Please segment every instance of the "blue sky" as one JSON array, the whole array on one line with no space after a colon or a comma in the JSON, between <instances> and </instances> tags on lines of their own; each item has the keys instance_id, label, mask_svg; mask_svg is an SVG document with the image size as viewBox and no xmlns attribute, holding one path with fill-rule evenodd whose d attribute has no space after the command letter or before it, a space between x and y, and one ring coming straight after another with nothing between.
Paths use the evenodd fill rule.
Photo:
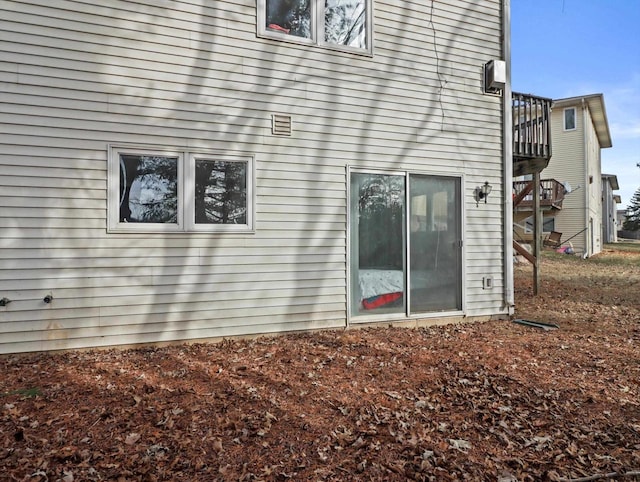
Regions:
<instances>
[{"instance_id":1,"label":"blue sky","mask_svg":"<svg viewBox=\"0 0 640 482\"><path fill-rule=\"evenodd\" d=\"M640 0L511 0L512 40L512 87L514 91L533 94L554 99L599 93L603 93L613 146L602 150L602 172L617 175L622 201L620 208L626 207L634 193L640 186L640 169L636 165L640 160Z\"/></svg>"}]
</instances>

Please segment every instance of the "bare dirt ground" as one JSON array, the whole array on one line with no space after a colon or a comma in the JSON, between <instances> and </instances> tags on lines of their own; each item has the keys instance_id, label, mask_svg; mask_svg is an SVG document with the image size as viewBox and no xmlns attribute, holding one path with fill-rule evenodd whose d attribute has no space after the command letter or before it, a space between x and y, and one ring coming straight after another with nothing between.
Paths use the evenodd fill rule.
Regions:
<instances>
[{"instance_id":1,"label":"bare dirt ground","mask_svg":"<svg viewBox=\"0 0 640 482\"><path fill-rule=\"evenodd\" d=\"M558 330L546 331L506 320L423 329L386 328L327 332L173 347L25 355L0 357L0 480L39 481L294 480L341 481L468 480L479 481L640 480L640 250L609 246L601 255L585 260L567 255L547 254L543 263L541 296L531 297L531 267L516 265L516 318L559 324Z\"/></svg>"}]
</instances>

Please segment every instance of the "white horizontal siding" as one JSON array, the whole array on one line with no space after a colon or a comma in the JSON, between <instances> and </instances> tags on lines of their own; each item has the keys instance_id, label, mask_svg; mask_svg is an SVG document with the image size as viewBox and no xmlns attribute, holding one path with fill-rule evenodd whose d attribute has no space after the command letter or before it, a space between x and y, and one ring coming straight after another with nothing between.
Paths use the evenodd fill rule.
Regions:
<instances>
[{"instance_id":1,"label":"white horizontal siding","mask_svg":"<svg viewBox=\"0 0 640 482\"><path fill-rule=\"evenodd\" d=\"M286 272L267 280L263 280L264 276L257 282L248 274L220 275L207 276L206 281L197 276L192 276L187 279L182 276L180 286L175 286L175 281L169 276L163 277L159 276L142 278L138 279L135 286L126 285L126 279L118 278L113 278L100 283L100 279L93 279L97 286L93 287L93 295L97 298L108 295L101 291L106 287L110 288L108 294L112 301L108 304L112 304L122 297L140 297L139 303L145 303L144 299L154 296L170 297L187 294L202 295L209 294L211 283L224 283L223 289L219 293L243 292L241 296L250 297L254 296L256 291L264 292L273 291L290 296L295 293L313 295L312 290L318 288L319 293L333 291L337 288L344 289L344 280L338 279L323 280L323 285L319 289L317 280L309 279L301 279L300 273L289 273L289 276L296 275L294 279L287 280ZM76 282L74 287L65 286L66 283L56 283L55 300L75 300L90 292L91 288L88 284L82 285ZM13 284L14 291L9 293L13 302L43 299L42 289L17 291ZM251 283L251 291L247 291L247 283ZM44 287L52 283L52 279L47 283L42 283ZM60 308L60 303L56 303L56 307ZM118 282L123 284L118 287Z\"/></svg>"},{"instance_id":2,"label":"white horizontal siding","mask_svg":"<svg viewBox=\"0 0 640 482\"><path fill-rule=\"evenodd\" d=\"M66 280L75 278L90 280L94 278L116 278L120 277L139 278L152 276L157 279L163 277L180 277L180 279L191 279L195 276L205 280L209 279L211 271L204 271L198 266L164 266L160 268L148 266L119 268L115 267L99 270L76 268L20 270L13 270L13 273L0 272L1 280L6 281L6 286L11 287L11 282L15 281L17 285L22 279L35 283L36 280L43 280L42 285L47 287L46 280L51 280L48 286L53 286L55 280L59 280L61 287L65 286ZM289 273L296 279L303 279L310 276L316 276L324 271L329 271L323 277L333 277L338 276L344 278L342 273L331 273L331 271L339 270L344 264L343 262L329 263L307 263L303 265L289 267L288 271L280 271L282 278L275 279L289 279ZM261 276L267 276L273 271L273 267L265 264L258 265L218 266L214 274L230 277L253 274Z\"/></svg>"},{"instance_id":3,"label":"white horizontal siding","mask_svg":"<svg viewBox=\"0 0 640 482\"><path fill-rule=\"evenodd\" d=\"M101 317L119 317L150 314L161 314L171 310L172 305L178 312L212 311L237 309L239 303L259 308L300 305L309 306L320 306L345 301L338 298L344 291L344 286L329 289L315 287L306 289L297 287L291 290L277 289L257 291L219 291L215 293L208 292L204 293L138 294L126 296L107 297L102 293L95 293L102 296L98 302L95 298L59 298L54 296L55 308L37 307L35 302L30 304L35 311L36 316L44 310L48 310L47 319L66 316L66 310L99 309ZM6 321L31 319L32 313L27 310L19 311L15 310L6 317ZM36 298L21 303L25 306ZM121 318L120 323L129 323ZM20 300L11 302L20 303Z\"/></svg>"},{"instance_id":4,"label":"white horizontal siding","mask_svg":"<svg viewBox=\"0 0 640 482\"><path fill-rule=\"evenodd\" d=\"M83 129L96 132L117 131L125 125L129 125L142 135L164 135L168 137L181 132L190 133L194 126L215 130L224 128L228 134L235 129L242 128L256 116L251 116L252 109L245 107L227 108L225 115L208 112L191 114L187 111L180 111L160 126L148 126L145 130L136 123L132 114L141 112L129 103L136 99L123 99L122 114L110 103L108 111L70 110L62 118L56 103L64 104L64 97L52 102L50 97L42 97L43 105L28 105L36 100L25 86L21 95L11 94L14 103L5 102L6 113L0 116L0 122L13 122L12 132L23 134L23 126L42 129L42 135L47 135L47 129ZM362 132L366 127L367 140L375 145L385 146L390 141L414 141L425 135L422 131L425 108L418 110L412 107L416 116L399 122L393 122L392 112L386 109L386 116L362 116L345 119L332 118L332 125L326 125L326 119L332 112L309 108L309 112L296 108L293 118L296 140L311 139L307 133L313 133L314 139L329 141L330 137L346 143L352 141L355 132ZM443 152L460 143L459 135L464 133L464 142L468 145L489 139L500 140L492 126L490 117L477 115L466 119L457 107L443 110L444 117L435 122L434 127L441 128L443 123L450 128L442 136L434 146L443 145ZM145 106L144 115L150 118L166 118L171 112L170 108L158 109ZM269 119L265 119L257 127L265 128ZM434 105L426 108L432 110L441 108ZM392 108L397 109L402 105L394 103ZM173 108L188 108L185 104ZM189 104L196 109L196 102ZM288 105L288 112L293 109Z\"/></svg>"},{"instance_id":5,"label":"white horizontal siding","mask_svg":"<svg viewBox=\"0 0 640 482\"><path fill-rule=\"evenodd\" d=\"M262 231L260 237L253 237L223 236L212 242L211 237L203 234L195 234L187 240L182 235L176 235L164 238L160 237L150 237L145 234L118 236L111 235L104 232L96 232L96 236L92 236L85 238L65 238L61 236L18 236L16 231L14 236L0 237L0 248L43 249L61 249L72 250L75 254L80 249L94 250L99 249L110 249L114 253L122 254L123 249L138 251L160 249L185 248L202 250L214 252L219 249L234 248L268 249L273 248L296 248L319 249L339 247L344 247L344 237L317 238L310 241L303 233L293 233L284 238L276 231ZM102 239L108 239L109 243L102 243ZM94 245L90 244L92 240L98 241Z\"/></svg>"},{"instance_id":6,"label":"white horizontal siding","mask_svg":"<svg viewBox=\"0 0 640 482\"><path fill-rule=\"evenodd\" d=\"M3 249L0 253L0 259L13 260L22 255L34 259L42 258L80 261L85 259L92 260L96 259L128 257L137 259L154 258L177 257L185 253L185 248L178 247L172 248L163 246L161 255L156 255L147 247L134 248L129 245L118 248L86 248L30 249L25 248L11 249ZM282 246L260 246L255 254L247 252L246 246L240 247L232 246L195 248L189 249L196 264L207 264L208 260L221 257L220 250L223 249L223 259L230 259L229 263L241 264L245 261L235 259L245 257L248 263L255 263L254 257L270 260L281 255L285 245L291 254L306 259L310 259L314 256L344 256L344 246L327 246L326 243L295 247L283 241ZM127 251L123 256L123 249Z\"/></svg>"},{"instance_id":7,"label":"white horizontal siding","mask_svg":"<svg viewBox=\"0 0 640 482\"><path fill-rule=\"evenodd\" d=\"M313 330L334 328L340 324L344 315L342 310L334 312L336 316L333 320L329 318L330 312L326 312L322 319L316 319L313 313L304 312L289 314L278 314L278 318L281 323L259 324L251 324L252 317L245 317L242 324L231 326L218 326L211 328L211 320L202 320L208 328L199 328L188 323L170 327L165 320L155 324L144 323L140 325L130 325L134 332L122 334L121 330L111 330L111 333L103 334L99 328L91 328L92 336L85 336L86 328L78 331L82 336L74 337L70 331L63 328L58 329L54 326L45 332L43 337L37 341L18 341L8 345L13 352L72 349L88 347L99 347L123 344L123 339L130 344L142 344L162 342L172 342L193 339L208 339L213 338L222 339L227 337L240 336L250 333L280 333L288 331ZM91 325L91 319L87 319L85 324Z\"/></svg>"},{"instance_id":8,"label":"white horizontal siding","mask_svg":"<svg viewBox=\"0 0 640 482\"><path fill-rule=\"evenodd\" d=\"M588 215L592 222L590 226L589 238L590 255L599 253L602 248L602 212L603 204L601 160L600 155L600 146L596 130L591 117L591 112L587 109L589 115L586 128L587 130L587 175L589 191L588 210Z\"/></svg>"},{"instance_id":9,"label":"white horizontal siding","mask_svg":"<svg viewBox=\"0 0 640 482\"><path fill-rule=\"evenodd\" d=\"M255 0L155 2L151 0L113 1L106 7L89 1L57 0L4 1L0 6L0 224L0 293L13 301L0 310L0 352L21 351L224 336L344 326L346 315L346 165L379 170L409 169L428 173L464 176L467 281L466 306L469 316L501 311L501 166L500 97L481 95L481 64L500 55L499 2L374 0L375 29L373 57L256 38ZM173 234L107 234L107 145L127 143L250 154L256 158L256 233L247 235ZM291 138L271 136L271 113L291 114L293 130ZM495 186L488 204L476 208L472 189L487 180ZM489 292L480 290L484 275L493 275L496 287ZM41 299L50 292L55 300L47 306Z\"/></svg>"}]
</instances>

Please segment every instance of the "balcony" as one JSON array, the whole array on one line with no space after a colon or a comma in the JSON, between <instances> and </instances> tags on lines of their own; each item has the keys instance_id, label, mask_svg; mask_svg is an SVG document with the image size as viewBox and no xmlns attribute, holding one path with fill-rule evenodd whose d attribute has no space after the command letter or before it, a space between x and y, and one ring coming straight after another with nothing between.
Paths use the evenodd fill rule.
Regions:
<instances>
[{"instance_id":1,"label":"balcony","mask_svg":"<svg viewBox=\"0 0 640 482\"><path fill-rule=\"evenodd\" d=\"M540 181L540 207L544 210L558 210L562 209L562 203L567 192L565 186L561 183L554 179L546 179ZM527 181L515 181L513 186L514 196L513 203L514 209L521 211L529 211L533 209L533 182L529 180Z\"/></svg>"},{"instance_id":2,"label":"balcony","mask_svg":"<svg viewBox=\"0 0 640 482\"><path fill-rule=\"evenodd\" d=\"M514 130L513 135L513 176L519 176L542 171L548 164L551 154L551 132L550 117L552 100L527 94L514 93L512 95L512 106Z\"/></svg>"}]
</instances>

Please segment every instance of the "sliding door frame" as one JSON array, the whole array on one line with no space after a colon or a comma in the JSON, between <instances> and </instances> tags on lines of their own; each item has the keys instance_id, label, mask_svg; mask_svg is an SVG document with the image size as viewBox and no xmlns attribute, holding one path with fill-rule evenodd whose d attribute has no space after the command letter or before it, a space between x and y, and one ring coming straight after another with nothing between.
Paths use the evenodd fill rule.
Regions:
<instances>
[{"instance_id":1,"label":"sliding door frame","mask_svg":"<svg viewBox=\"0 0 640 482\"><path fill-rule=\"evenodd\" d=\"M346 231L347 250L346 257L346 295L347 325L382 322L403 321L418 319L464 316L466 309L466 291L465 220L466 219L464 198L465 188L464 176L460 173L430 172L409 169L395 170L372 169L368 168L347 166L346 191L347 220ZM352 196L351 187L351 180L352 174L364 174L402 176L405 182L404 223L403 271L404 275L404 312L363 315L354 315L353 296L352 242L352 225L351 200ZM410 191L409 180L411 175L458 179L460 188L458 203L460 216L460 271L461 309L457 310L410 313L410 293L411 289L409 277L410 236Z\"/></svg>"}]
</instances>

